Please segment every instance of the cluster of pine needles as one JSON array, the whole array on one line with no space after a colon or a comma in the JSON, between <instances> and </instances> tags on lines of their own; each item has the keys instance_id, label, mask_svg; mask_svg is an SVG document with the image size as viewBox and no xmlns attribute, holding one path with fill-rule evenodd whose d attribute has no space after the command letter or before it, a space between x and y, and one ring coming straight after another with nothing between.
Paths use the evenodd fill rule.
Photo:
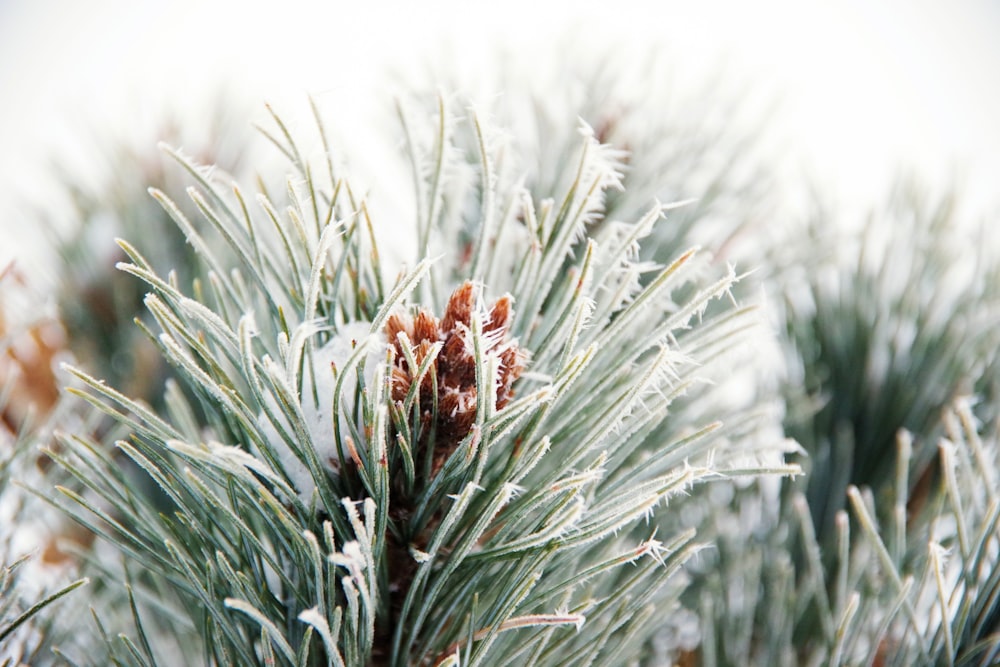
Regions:
<instances>
[{"instance_id":1,"label":"cluster of pine needles","mask_svg":"<svg viewBox=\"0 0 1000 667\"><path fill-rule=\"evenodd\" d=\"M952 197L933 198L913 184L900 185L855 233L826 208L776 234L763 233L761 211L776 210L744 140L646 109L607 102L547 107L555 91L535 99L535 117L510 108L476 109L457 97L398 99L391 174L409 171L409 181L351 169L319 104L294 124L269 109L257 135L219 128L195 150L168 143L140 160L131 149L109 155L108 187L87 190L67 176L73 222L52 225L60 275L51 313L0 320L0 665L569 665L990 665L1000 660L1000 502L996 401L1000 262L959 218ZM2 278L3 312L41 301L10 266ZM273 155L252 164L243 150L258 136Z\"/></svg>"}]
</instances>

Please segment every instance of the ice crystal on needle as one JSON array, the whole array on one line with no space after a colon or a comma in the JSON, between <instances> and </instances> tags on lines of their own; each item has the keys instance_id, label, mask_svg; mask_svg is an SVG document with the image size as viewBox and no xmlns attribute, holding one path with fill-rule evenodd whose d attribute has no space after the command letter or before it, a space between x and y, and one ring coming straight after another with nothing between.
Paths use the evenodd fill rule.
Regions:
<instances>
[{"instance_id":1,"label":"ice crystal on needle","mask_svg":"<svg viewBox=\"0 0 1000 667\"><path fill-rule=\"evenodd\" d=\"M318 459L331 474L339 474L343 463L337 449L332 409L337 383L336 371L342 370L358 345L367 345L365 381L370 384L383 347L374 341L365 342L369 336L369 323L358 322L345 325L324 345L316 349L312 356L312 372L305 374L301 394L298 398L309 439ZM268 398L268 409L257 417L269 445L279 453L281 464L301 499L307 503L315 487L315 482L307 464L297 456L281 434L292 437L294 430L287 417L280 411L276 400ZM341 397L348 405L341 411L343 415L349 415L353 397L357 388L357 377L349 373L341 390ZM339 429L342 442L349 437L349 430L342 421ZM365 443L353 443L360 447Z\"/></svg>"}]
</instances>

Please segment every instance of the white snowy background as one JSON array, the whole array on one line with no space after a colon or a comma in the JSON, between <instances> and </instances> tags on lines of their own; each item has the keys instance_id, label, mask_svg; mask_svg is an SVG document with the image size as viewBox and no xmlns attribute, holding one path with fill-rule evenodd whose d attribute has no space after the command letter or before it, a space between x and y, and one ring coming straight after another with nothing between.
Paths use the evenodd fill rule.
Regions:
<instances>
[{"instance_id":1,"label":"white snowy background","mask_svg":"<svg viewBox=\"0 0 1000 667\"><path fill-rule=\"evenodd\" d=\"M153 116L168 98L174 107L195 109L199 101L222 82L251 102L303 101L307 93L339 105L339 119L363 125L372 103L386 104L383 71L449 60L468 77L502 53L498 46L530 58L576 57L552 48L558 37L573 32L578 43L643 51L662 48L674 58L680 78L695 82L720 68L746 91L780 100L776 118L775 167L777 173L806 174L844 205L861 207L878 200L901 166L916 172L931 184L961 183L966 207L985 216L997 210L996 178L1000 161L1000 4L986 0L932 1L790 0L679 2L609 2L517 0L489 3L434 0L427 2L272 2L172 0L0 0L0 264L16 256L22 267L36 273L46 266L45 243L24 205L44 200L52 192L51 161L85 166L93 126L127 128ZM780 180L794 197L802 182L792 177Z\"/></svg>"}]
</instances>

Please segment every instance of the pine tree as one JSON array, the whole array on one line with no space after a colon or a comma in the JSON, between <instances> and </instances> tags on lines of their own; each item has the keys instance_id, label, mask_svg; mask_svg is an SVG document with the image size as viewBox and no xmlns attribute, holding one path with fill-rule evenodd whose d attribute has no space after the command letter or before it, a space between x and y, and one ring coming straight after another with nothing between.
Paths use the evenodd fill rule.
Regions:
<instances>
[{"instance_id":1,"label":"pine tree","mask_svg":"<svg viewBox=\"0 0 1000 667\"><path fill-rule=\"evenodd\" d=\"M996 258L956 229L952 199L928 200L916 186L900 187L857 237L831 231L833 217L820 208L799 239L774 248L745 234L769 205L741 142L670 126L653 107L621 103L612 78L595 76L601 100L554 88L536 99L529 122L509 99L487 114L460 97L404 97L396 103L401 152L379 154L378 168L364 175L339 153L323 111L312 104L309 122L288 123L271 111L261 131L282 167L213 131L204 146L162 144L159 158L140 157L148 195L116 175L105 192L71 188L81 223L59 238L65 278L58 294L58 318L4 326L0 359L0 507L10 531L0 533L0 661L86 665L718 665L995 664L998 658L998 524ZM767 382L775 364L761 349L762 310L780 320L784 385ZM15 531L45 513L52 551L14 553ZM103 246L83 244L104 219L122 238L112 273ZM35 571L52 557L66 566L41 589ZM762 269L750 277L725 261L755 259ZM91 608L91 618L59 613L73 603ZM663 204L656 198L700 195L701 201ZM392 175L406 169L413 175L409 192ZM72 354L76 361L51 374L52 361ZM747 297L765 289L778 309ZM571 114L544 105L566 98ZM25 295L5 277L4 295ZM95 305L113 305L97 323ZM709 164L696 173L676 164Z\"/></svg>"}]
</instances>

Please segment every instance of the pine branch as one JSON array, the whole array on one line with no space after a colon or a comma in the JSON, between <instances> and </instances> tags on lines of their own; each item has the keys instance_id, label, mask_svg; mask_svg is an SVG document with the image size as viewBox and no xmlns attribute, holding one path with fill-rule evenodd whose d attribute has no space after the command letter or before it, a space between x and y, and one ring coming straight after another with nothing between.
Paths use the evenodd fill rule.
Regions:
<instances>
[{"instance_id":1,"label":"pine branch","mask_svg":"<svg viewBox=\"0 0 1000 667\"><path fill-rule=\"evenodd\" d=\"M666 208L657 205L640 222L594 226L603 218L606 190L621 187L619 156L583 127L575 179L539 209L537 199L495 167L505 147L481 117L455 118L443 99L428 142L418 124L406 121L418 195L416 264L387 282L366 201L356 199L348 181L312 165L284 123L270 136L296 169L282 203L260 193L256 212L238 186L229 195L187 158L169 151L200 184L189 192L203 220L190 219L165 194L154 193L198 253L200 279L188 293L125 243L131 261L121 267L148 284L149 337L197 403L174 391L164 415L83 374L88 401L119 418L132 434L117 445L170 499L169 513L156 511L149 496L108 492L117 474L86 438L67 438L60 462L77 478L85 493L67 493L75 514L124 553L144 576L134 586L168 586L176 592L175 615L189 617L211 662L250 664L519 664L529 653L537 664L583 664L640 655L655 625L648 609L676 598L676 587L666 585L696 548L687 532L667 546L631 538L632 527L697 482L727 475L788 474L794 467L741 462L705 428L697 438L656 438L671 403L698 380L698 368L738 335L746 310L699 319L738 279L732 271L705 282L694 250L661 269L637 262L636 248ZM114 655L126 648L156 662L143 632L108 645ZM470 232L467 254L450 233L457 223ZM479 181L455 178L462 168L479 172ZM651 268L660 274L645 286L636 278ZM153 612L138 603L135 624ZM467 219L461 202L480 202ZM205 417L196 434L188 422Z\"/></svg>"}]
</instances>

